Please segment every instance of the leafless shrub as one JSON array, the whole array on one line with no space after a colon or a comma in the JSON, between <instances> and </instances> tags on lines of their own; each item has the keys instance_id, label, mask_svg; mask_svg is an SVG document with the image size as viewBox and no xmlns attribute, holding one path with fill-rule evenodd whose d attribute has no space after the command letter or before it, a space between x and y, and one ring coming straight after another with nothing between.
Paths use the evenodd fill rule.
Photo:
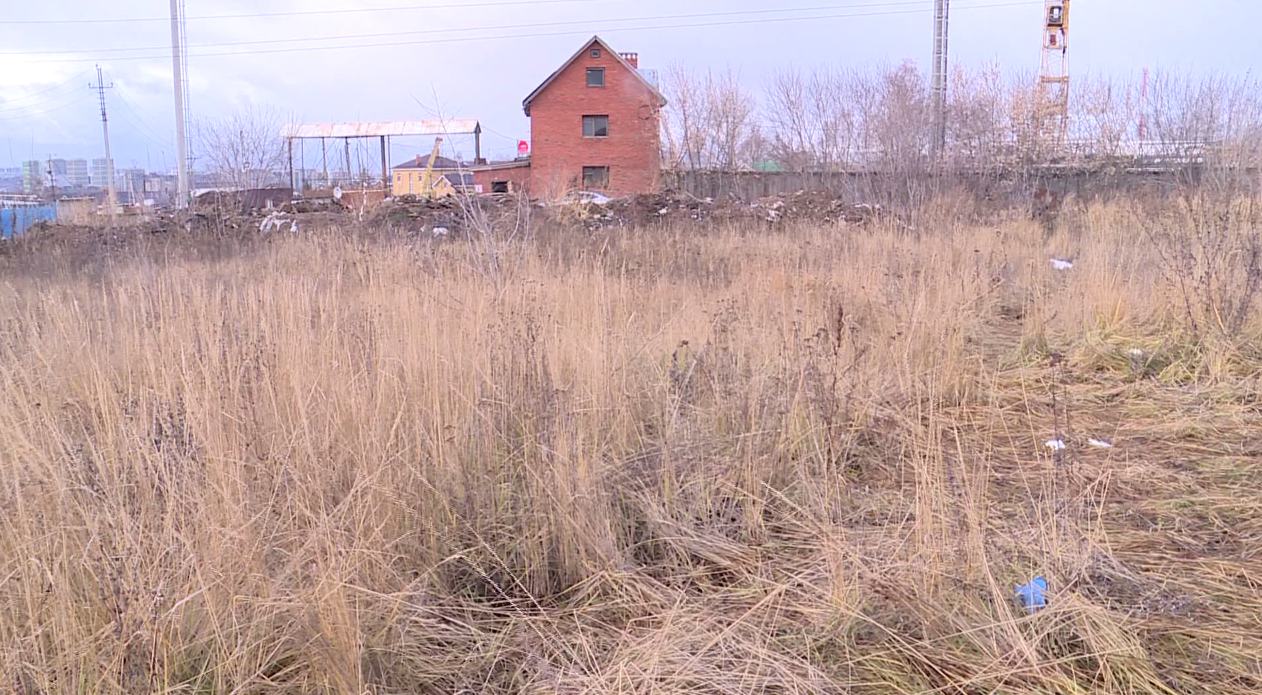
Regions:
<instances>
[{"instance_id":1,"label":"leafless shrub","mask_svg":"<svg viewBox=\"0 0 1262 695\"><path fill-rule=\"evenodd\" d=\"M1148 229L1148 236L1161 254L1163 272L1180 296L1191 327L1199 338L1207 334L1238 337L1262 288L1262 209L1259 205L1259 166L1262 162L1262 84L1252 77L1234 78L1211 74L1200 78L1163 73L1155 81L1152 121L1161 156L1175 164L1171 176L1175 193L1173 214L1165 223Z\"/></svg>"},{"instance_id":2,"label":"leafless shrub","mask_svg":"<svg viewBox=\"0 0 1262 695\"><path fill-rule=\"evenodd\" d=\"M1076 124L1075 135L1089 143L1090 154L1096 157L1115 158L1125 153L1124 147L1127 141L1137 136L1140 107L1140 90L1133 80L1125 79L1118 80L1102 75L1089 75L1075 82L1075 98L1071 103L1074 107Z\"/></svg>"}]
</instances>

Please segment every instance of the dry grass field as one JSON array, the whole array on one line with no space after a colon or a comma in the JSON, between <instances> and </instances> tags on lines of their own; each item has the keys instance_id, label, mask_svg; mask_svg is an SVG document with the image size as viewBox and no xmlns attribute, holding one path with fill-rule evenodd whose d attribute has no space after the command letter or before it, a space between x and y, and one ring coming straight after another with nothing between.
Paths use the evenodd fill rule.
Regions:
<instances>
[{"instance_id":1,"label":"dry grass field","mask_svg":"<svg viewBox=\"0 0 1262 695\"><path fill-rule=\"evenodd\" d=\"M406 244L298 234L233 255L133 259L103 270L0 274L0 690L27 695L128 693L386 695L456 693L1096 694L1262 692L1262 322L1247 254L1256 229L1208 214L1119 202L1066 213L1054 233L1024 219L976 225L942 213L909 228L663 229L544 235L494 246L459 239ZM1013 599L1014 587L1038 575L1049 581L1047 608L1030 614Z\"/></svg>"}]
</instances>

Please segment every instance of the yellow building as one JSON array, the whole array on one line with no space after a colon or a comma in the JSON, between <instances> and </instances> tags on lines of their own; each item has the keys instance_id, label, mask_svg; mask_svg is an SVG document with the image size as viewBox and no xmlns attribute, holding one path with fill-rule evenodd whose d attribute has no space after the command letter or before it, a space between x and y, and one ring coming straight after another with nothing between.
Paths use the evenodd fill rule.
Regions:
<instances>
[{"instance_id":1,"label":"yellow building","mask_svg":"<svg viewBox=\"0 0 1262 695\"><path fill-rule=\"evenodd\" d=\"M417 157L394 168L392 190L393 196L422 196L426 194L430 187L427 171L429 160L429 155L418 155ZM437 156L432 173L433 180L437 181L449 174L459 175L462 168L459 162L443 156ZM441 190L443 186L439 183L437 195L443 195Z\"/></svg>"}]
</instances>

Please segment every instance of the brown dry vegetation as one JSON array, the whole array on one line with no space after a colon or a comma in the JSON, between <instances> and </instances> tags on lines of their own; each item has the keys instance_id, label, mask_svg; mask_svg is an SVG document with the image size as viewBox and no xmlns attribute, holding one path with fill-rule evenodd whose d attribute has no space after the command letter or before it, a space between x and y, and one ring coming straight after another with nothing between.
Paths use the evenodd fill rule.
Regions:
<instances>
[{"instance_id":1,"label":"brown dry vegetation","mask_svg":"<svg viewBox=\"0 0 1262 695\"><path fill-rule=\"evenodd\" d=\"M666 229L550 235L509 243L363 243L324 236L292 237L234 255L125 262L106 273L0 277L0 690L21 693L873 693L1254 693L1262 689L1262 470L1259 466L1258 307L1231 331L1213 316L1216 296L1250 291L1230 261L1190 302L1152 230L1191 229L1196 221L1115 204L1068 215L1051 236L1032 222L919 224L919 229ZM1012 602L1013 586L1041 573L1051 583L1050 607L1030 616ZM1051 255L1075 259L1070 272L1052 270ZM1069 446L1054 456L1043 443L1057 436Z\"/></svg>"}]
</instances>

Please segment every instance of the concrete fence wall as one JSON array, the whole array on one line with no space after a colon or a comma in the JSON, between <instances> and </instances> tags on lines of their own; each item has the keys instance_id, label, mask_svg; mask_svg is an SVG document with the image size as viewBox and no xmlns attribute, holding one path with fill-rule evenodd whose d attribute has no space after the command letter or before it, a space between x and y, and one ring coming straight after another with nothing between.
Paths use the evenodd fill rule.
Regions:
<instances>
[{"instance_id":1,"label":"concrete fence wall","mask_svg":"<svg viewBox=\"0 0 1262 695\"><path fill-rule=\"evenodd\" d=\"M996 206L1028 203L1037 193L1050 191L1061 197L1073 195L1083 198L1098 198L1139 190L1168 188L1190 172L1126 170L1093 171L1056 168L1032 168L1024 170L935 173L926 171L907 173L869 171L809 172L770 172L695 170L662 172L662 187L686 192L700 198L754 200L765 197L789 195L799 191L826 191L844 200L898 206L912 205L942 194L966 194Z\"/></svg>"}]
</instances>

